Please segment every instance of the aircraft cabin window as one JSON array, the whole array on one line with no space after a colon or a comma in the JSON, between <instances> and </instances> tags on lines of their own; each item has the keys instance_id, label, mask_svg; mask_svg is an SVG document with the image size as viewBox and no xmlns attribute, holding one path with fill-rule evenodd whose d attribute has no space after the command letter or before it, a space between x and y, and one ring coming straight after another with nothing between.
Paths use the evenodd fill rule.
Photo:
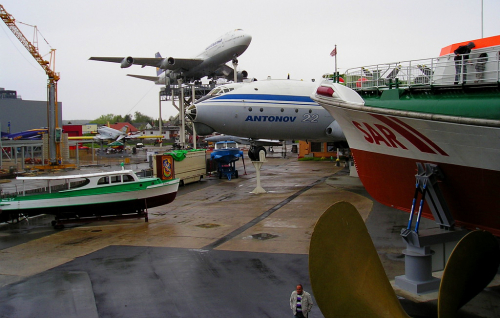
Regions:
<instances>
[{"instance_id":1,"label":"aircraft cabin window","mask_svg":"<svg viewBox=\"0 0 500 318\"><path fill-rule=\"evenodd\" d=\"M295 109L295 112L298 113L298 109Z\"/></svg>"},{"instance_id":2,"label":"aircraft cabin window","mask_svg":"<svg viewBox=\"0 0 500 318\"><path fill-rule=\"evenodd\" d=\"M252 111L252 107L250 107L247 109L251 112Z\"/></svg>"},{"instance_id":3,"label":"aircraft cabin window","mask_svg":"<svg viewBox=\"0 0 500 318\"><path fill-rule=\"evenodd\" d=\"M263 112L263 108L260 108L260 112Z\"/></svg>"},{"instance_id":4,"label":"aircraft cabin window","mask_svg":"<svg viewBox=\"0 0 500 318\"><path fill-rule=\"evenodd\" d=\"M310 108L309 113L312 113L312 110Z\"/></svg>"},{"instance_id":5,"label":"aircraft cabin window","mask_svg":"<svg viewBox=\"0 0 500 318\"><path fill-rule=\"evenodd\" d=\"M281 112L284 112L284 108L281 108Z\"/></svg>"}]
</instances>

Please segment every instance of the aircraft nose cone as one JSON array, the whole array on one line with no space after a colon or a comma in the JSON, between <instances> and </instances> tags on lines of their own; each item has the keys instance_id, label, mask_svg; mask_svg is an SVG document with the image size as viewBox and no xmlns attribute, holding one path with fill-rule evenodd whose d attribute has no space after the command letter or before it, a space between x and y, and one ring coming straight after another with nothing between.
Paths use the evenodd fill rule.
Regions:
<instances>
[{"instance_id":1,"label":"aircraft nose cone","mask_svg":"<svg viewBox=\"0 0 500 318\"><path fill-rule=\"evenodd\" d=\"M190 108L186 110L186 116L188 116L192 121L196 120L196 108L197 107L194 106L190 107Z\"/></svg>"},{"instance_id":2,"label":"aircraft nose cone","mask_svg":"<svg viewBox=\"0 0 500 318\"><path fill-rule=\"evenodd\" d=\"M250 34L245 33L243 40L245 45L249 45L251 43L252 37Z\"/></svg>"},{"instance_id":3,"label":"aircraft nose cone","mask_svg":"<svg viewBox=\"0 0 500 318\"><path fill-rule=\"evenodd\" d=\"M246 32L240 29L238 35L240 38L239 37L239 42L243 45L244 45L248 46L250 43L252 39L252 36Z\"/></svg>"}]
</instances>

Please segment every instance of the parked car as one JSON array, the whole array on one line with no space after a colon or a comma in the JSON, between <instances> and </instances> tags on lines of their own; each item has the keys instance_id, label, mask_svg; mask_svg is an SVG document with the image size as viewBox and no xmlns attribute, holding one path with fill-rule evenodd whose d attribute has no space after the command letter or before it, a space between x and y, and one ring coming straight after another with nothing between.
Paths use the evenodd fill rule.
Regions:
<instances>
[{"instance_id":1,"label":"parked car","mask_svg":"<svg viewBox=\"0 0 500 318\"><path fill-rule=\"evenodd\" d=\"M136 148L143 148L144 146L144 144L142 143L137 143L136 146Z\"/></svg>"}]
</instances>

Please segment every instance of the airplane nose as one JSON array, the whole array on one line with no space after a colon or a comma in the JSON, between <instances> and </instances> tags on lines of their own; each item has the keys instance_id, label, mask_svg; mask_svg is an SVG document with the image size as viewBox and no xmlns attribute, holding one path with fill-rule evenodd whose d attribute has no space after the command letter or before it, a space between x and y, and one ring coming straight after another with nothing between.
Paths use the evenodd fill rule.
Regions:
<instances>
[{"instance_id":1,"label":"airplane nose","mask_svg":"<svg viewBox=\"0 0 500 318\"><path fill-rule=\"evenodd\" d=\"M243 40L245 45L247 45L247 46L251 43L252 37L250 34L245 33L244 36Z\"/></svg>"},{"instance_id":2,"label":"airplane nose","mask_svg":"<svg viewBox=\"0 0 500 318\"><path fill-rule=\"evenodd\" d=\"M194 106L192 106L188 109L186 111L186 117L187 115L190 119L191 120L196 120L196 106L192 105Z\"/></svg>"}]
</instances>

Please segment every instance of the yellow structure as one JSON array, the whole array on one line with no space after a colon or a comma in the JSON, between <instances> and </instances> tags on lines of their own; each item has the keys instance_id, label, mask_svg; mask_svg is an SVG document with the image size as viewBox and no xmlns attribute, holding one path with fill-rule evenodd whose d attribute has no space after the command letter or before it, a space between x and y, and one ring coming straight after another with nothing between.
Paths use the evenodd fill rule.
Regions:
<instances>
[{"instance_id":1,"label":"yellow structure","mask_svg":"<svg viewBox=\"0 0 500 318\"><path fill-rule=\"evenodd\" d=\"M328 158L332 157L335 161L337 158L337 148L334 147L332 142L315 142L299 141L299 147L298 158L302 158L310 156L317 158L321 158L323 157ZM338 154L341 155L347 155L349 154L343 153Z\"/></svg>"}]
</instances>

